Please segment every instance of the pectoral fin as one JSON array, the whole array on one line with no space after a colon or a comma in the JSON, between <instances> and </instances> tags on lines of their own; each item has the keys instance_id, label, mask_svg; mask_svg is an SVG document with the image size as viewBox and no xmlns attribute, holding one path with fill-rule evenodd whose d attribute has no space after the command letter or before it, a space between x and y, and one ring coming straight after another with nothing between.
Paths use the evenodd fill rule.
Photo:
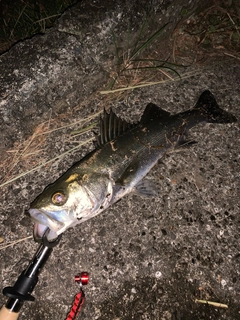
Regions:
<instances>
[{"instance_id":1,"label":"pectoral fin","mask_svg":"<svg viewBox=\"0 0 240 320\"><path fill-rule=\"evenodd\" d=\"M156 196L157 192L156 184L152 181L150 180L146 180L146 179L141 181L134 187L133 192L134 193L140 195L142 197L147 197L147 198Z\"/></svg>"},{"instance_id":2,"label":"pectoral fin","mask_svg":"<svg viewBox=\"0 0 240 320\"><path fill-rule=\"evenodd\" d=\"M140 160L136 159L129 164L129 165L124 171L121 176L116 182L116 184L119 184L126 187L130 187L131 183L135 180L137 173L138 175L139 169L139 161Z\"/></svg>"},{"instance_id":3,"label":"pectoral fin","mask_svg":"<svg viewBox=\"0 0 240 320\"><path fill-rule=\"evenodd\" d=\"M190 147L194 144L197 144L197 141L193 140L188 140L183 139L179 140L179 141L176 148L186 148Z\"/></svg>"}]
</instances>

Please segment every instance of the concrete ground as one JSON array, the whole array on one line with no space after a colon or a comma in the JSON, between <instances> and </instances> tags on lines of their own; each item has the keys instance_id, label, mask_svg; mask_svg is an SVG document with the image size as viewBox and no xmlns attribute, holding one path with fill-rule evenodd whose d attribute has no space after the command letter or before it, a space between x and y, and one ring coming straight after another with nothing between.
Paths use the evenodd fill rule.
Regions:
<instances>
[{"instance_id":1,"label":"concrete ground","mask_svg":"<svg viewBox=\"0 0 240 320\"><path fill-rule=\"evenodd\" d=\"M225 6L221 3L210 6L209 1L152 1L150 5L143 1L82 1L65 12L48 32L18 43L0 57L0 114L1 141L0 262L2 288L12 285L33 256L38 246L31 238L3 249L6 243L31 236L33 223L25 212L37 195L74 163L94 148L92 142L81 144L93 137L91 123L96 127L97 112L112 107L118 115L129 121L137 121L150 101L173 113L193 107L202 91L209 88L215 96L220 106L240 119L239 99L240 95L239 32L239 6L237 1ZM199 143L190 148L166 155L147 176L157 185L157 196L150 199L129 195L100 215L66 232L41 273L39 281L33 293L37 301L24 303L19 319L45 319L58 320L65 319L78 288L74 281L74 275L81 271L89 271L90 282L85 288L86 304L78 319L132 319L187 320L199 319L240 320L240 270L239 219L240 201L239 160L240 148L239 122L227 125L208 124L195 127L189 135ZM144 85L138 88L105 94L99 93L112 85L115 78L114 89ZM159 82L163 80L168 82L145 86L150 82ZM1 304L5 303L7 297L1 296ZM78 133L82 127L87 128L83 134ZM163 30L159 31L167 22L171 22ZM199 302L206 299L209 303Z\"/></svg>"}]
</instances>

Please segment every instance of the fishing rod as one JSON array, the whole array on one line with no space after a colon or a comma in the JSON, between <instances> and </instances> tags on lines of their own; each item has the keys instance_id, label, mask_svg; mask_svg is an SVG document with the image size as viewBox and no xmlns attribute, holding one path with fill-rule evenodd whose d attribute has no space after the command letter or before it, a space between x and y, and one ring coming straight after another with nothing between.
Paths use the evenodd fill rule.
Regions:
<instances>
[{"instance_id":1,"label":"fishing rod","mask_svg":"<svg viewBox=\"0 0 240 320\"><path fill-rule=\"evenodd\" d=\"M0 320L14 320L18 319L22 306L25 301L34 301L35 299L31 294L35 287L38 281L38 277L42 269L49 257L52 251L54 246L58 244L61 238L61 235L57 237L54 241L49 242L47 239L47 235L49 231L48 229L41 240L41 243L36 252L33 258L30 262L26 269L22 271L22 272L15 283L13 287L5 287L3 290L3 294L9 298L5 305L1 308L0 313Z\"/></svg>"}]
</instances>

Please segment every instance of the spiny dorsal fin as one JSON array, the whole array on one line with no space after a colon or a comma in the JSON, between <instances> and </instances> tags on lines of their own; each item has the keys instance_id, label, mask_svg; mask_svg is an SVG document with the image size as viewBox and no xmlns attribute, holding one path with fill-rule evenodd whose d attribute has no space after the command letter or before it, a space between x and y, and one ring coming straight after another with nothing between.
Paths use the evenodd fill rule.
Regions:
<instances>
[{"instance_id":1,"label":"spiny dorsal fin","mask_svg":"<svg viewBox=\"0 0 240 320\"><path fill-rule=\"evenodd\" d=\"M99 124L99 134L97 137L97 146L100 147L113 140L117 137L121 135L135 125L127 122L118 117L110 108L110 110L109 114L104 108L104 113L102 117L100 117Z\"/></svg>"},{"instance_id":2,"label":"spiny dorsal fin","mask_svg":"<svg viewBox=\"0 0 240 320\"><path fill-rule=\"evenodd\" d=\"M140 123L145 123L153 120L157 118L160 119L166 118L170 116L170 113L162 109L156 105L152 103L149 103L146 107L142 116L141 119Z\"/></svg>"}]
</instances>

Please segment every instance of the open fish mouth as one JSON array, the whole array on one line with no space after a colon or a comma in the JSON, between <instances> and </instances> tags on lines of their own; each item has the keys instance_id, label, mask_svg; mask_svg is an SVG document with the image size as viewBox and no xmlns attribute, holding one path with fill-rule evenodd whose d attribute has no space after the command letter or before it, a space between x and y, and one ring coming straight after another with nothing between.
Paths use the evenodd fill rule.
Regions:
<instances>
[{"instance_id":1,"label":"open fish mouth","mask_svg":"<svg viewBox=\"0 0 240 320\"><path fill-rule=\"evenodd\" d=\"M51 229L50 230L47 235L47 240L52 240L58 237L58 235L62 233L65 229L65 225L64 223L52 218L45 212L41 210L35 209L29 209L29 212L33 220L35 221L33 234L36 241L41 240L47 229Z\"/></svg>"}]
</instances>

